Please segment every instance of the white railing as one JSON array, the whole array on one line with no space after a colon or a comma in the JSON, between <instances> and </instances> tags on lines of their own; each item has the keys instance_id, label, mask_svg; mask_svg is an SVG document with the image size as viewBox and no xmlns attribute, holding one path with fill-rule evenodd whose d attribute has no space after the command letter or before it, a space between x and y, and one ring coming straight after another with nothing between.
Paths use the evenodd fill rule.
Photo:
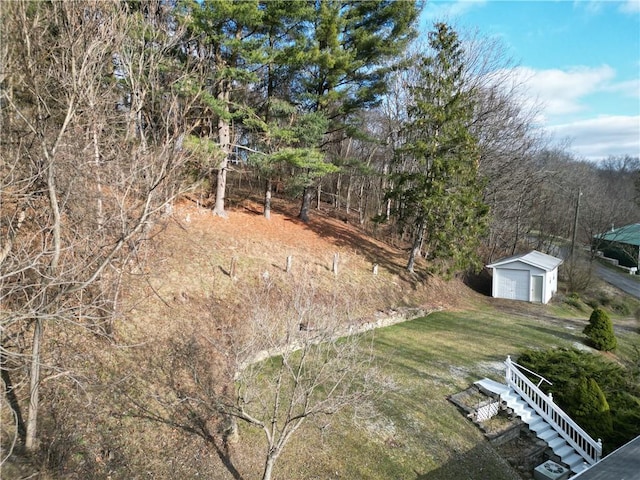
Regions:
<instances>
[{"instance_id":1,"label":"white railing","mask_svg":"<svg viewBox=\"0 0 640 480\"><path fill-rule=\"evenodd\" d=\"M595 440L578 425L559 407L554 402L551 394L547 395L539 389L540 382L547 380L532 372L541 379L537 386L526 377L520 370L525 368L512 361L509 355L506 361L506 384L515 390L522 398L532 408L570 445L581 455L588 464L592 465L601 459L602 451L601 439Z\"/></svg>"}]
</instances>

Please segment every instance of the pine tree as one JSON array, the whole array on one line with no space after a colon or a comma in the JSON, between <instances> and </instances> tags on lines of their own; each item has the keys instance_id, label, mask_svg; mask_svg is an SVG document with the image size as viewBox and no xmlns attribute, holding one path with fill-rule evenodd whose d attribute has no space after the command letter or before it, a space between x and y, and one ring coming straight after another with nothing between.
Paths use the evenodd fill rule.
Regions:
<instances>
[{"instance_id":1,"label":"pine tree","mask_svg":"<svg viewBox=\"0 0 640 480\"><path fill-rule=\"evenodd\" d=\"M594 309L590 316L589 323L584 329L583 332L589 339L590 343L597 349L603 351L613 351L617 346L617 340L613 329L613 325L606 311L598 307Z\"/></svg>"},{"instance_id":2,"label":"pine tree","mask_svg":"<svg viewBox=\"0 0 640 480\"><path fill-rule=\"evenodd\" d=\"M414 25L419 13L418 1L372 0L320 0L315 2L309 30L308 46L293 89L293 102L305 109L322 113L330 121L327 133L320 146L326 153L331 143L339 142L357 132L359 119L356 114L363 109L374 106L386 91L388 75L397 64L397 59L415 35ZM313 184L304 189L299 217L304 220L308 217Z\"/></svg>"},{"instance_id":3,"label":"pine tree","mask_svg":"<svg viewBox=\"0 0 640 480\"><path fill-rule=\"evenodd\" d=\"M397 171L392 175L393 187L387 196L395 200L395 210L401 222L415 226L413 245L407 265L409 271L414 272L416 257L426 248L429 258L443 262L447 271L461 270L477 265L476 248L485 229L488 209L482 200L482 183L478 177L478 163L479 155L478 140L472 135L469 125L473 117L474 95L464 82L464 54L458 35L447 24L439 23L429 35L431 54L420 59L418 81L411 87L412 101L407 110L408 124L404 133L406 142L396 158Z\"/></svg>"},{"instance_id":4,"label":"pine tree","mask_svg":"<svg viewBox=\"0 0 640 480\"><path fill-rule=\"evenodd\" d=\"M612 427L612 419L609 405L605 395L595 379L582 376L579 380L576 388L574 394L572 410L576 420L589 434L598 438L602 438L611 433Z\"/></svg>"},{"instance_id":5,"label":"pine tree","mask_svg":"<svg viewBox=\"0 0 640 480\"><path fill-rule=\"evenodd\" d=\"M243 118L243 129L250 137L256 152L250 156L250 162L265 180L264 216L269 219L273 180L279 177L290 191L297 192L332 170L333 165L325 163L325 156L317 149L329 123L321 112L307 111L294 104L294 92L298 76L307 62L309 51L309 25L314 17L314 6L305 0L270 0L262 3L262 22L260 33L264 55L261 67L258 71L259 79L253 90L257 95L254 116ZM285 166L295 167L288 170L294 174L284 175Z\"/></svg>"},{"instance_id":6,"label":"pine tree","mask_svg":"<svg viewBox=\"0 0 640 480\"><path fill-rule=\"evenodd\" d=\"M179 10L181 20L189 29L193 39L185 46L187 61L199 63L201 75L196 81L195 90L199 92L202 105L200 124L200 136L207 138L214 138L218 145L218 154L213 169L216 173L216 198L213 210L214 215L226 217L225 205L226 181L229 160L233 150L232 119L247 115L246 109L252 109L249 103L235 102L237 93L247 83L256 81L256 76L253 72L255 65L263 60L264 53L261 47L260 27L262 23L262 11L257 0L236 1L232 0L186 0Z\"/></svg>"}]
</instances>

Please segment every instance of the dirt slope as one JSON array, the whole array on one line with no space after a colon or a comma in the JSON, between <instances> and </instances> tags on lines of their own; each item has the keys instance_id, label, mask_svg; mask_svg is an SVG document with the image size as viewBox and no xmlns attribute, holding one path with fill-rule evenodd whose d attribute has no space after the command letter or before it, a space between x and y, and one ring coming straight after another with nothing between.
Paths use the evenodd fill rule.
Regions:
<instances>
[{"instance_id":1,"label":"dirt slope","mask_svg":"<svg viewBox=\"0 0 640 480\"><path fill-rule=\"evenodd\" d=\"M406 252L369 236L352 224L330 216L324 212L314 211L310 222L306 224L294 218L293 206L276 202L270 221L262 217L260 205L246 201L231 210L227 219L212 216L211 211L186 200L174 207L172 214L154 237L145 268L150 277L129 283L132 288L145 291L143 297L162 310L179 304L194 306L194 315L205 299L219 304L224 303L237 314L247 300L243 295L259 282L269 279L293 286L303 281L312 284L315 291L339 295L349 300L351 317L368 317L376 312L400 307L449 308L456 306L462 293L474 295L459 281L448 282L422 274L412 276L405 271ZM285 271L287 256L292 256L292 269L289 275ZM338 254L338 275L332 272L334 257ZM140 303L140 293L128 297ZM377 276L372 273L374 264L378 265ZM236 274L231 278L232 263Z\"/></svg>"}]
</instances>

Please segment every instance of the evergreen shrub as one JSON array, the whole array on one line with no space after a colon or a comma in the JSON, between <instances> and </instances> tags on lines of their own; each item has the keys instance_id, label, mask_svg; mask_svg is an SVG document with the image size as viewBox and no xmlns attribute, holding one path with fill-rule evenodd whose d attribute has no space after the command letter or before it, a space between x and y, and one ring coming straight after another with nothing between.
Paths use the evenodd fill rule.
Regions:
<instances>
[{"instance_id":1,"label":"evergreen shrub","mask_svg":"<svg viewBox=\"0 0 640 480\"><path fill-rule=\"evenodd\" d=\"M617 340L615 336L612 323L606 311L598 307L594 309L590 317L588 325L584 328L583 332L588 338L591 345L595 348L602 351L613 351L617 346Z\"/></svg>"},{"instance_id":2,"label":"evergreen shrub","mask_svg":"<svg viewBox=\"0 0 640 480\"><path fill-rule=\"evenodd\" d=\"M625 443L637 437L640 430L640 384L637 369L614 362L601 355L578 350L574 348L554 348L542 351L530 350L522 352L518 359L518 363L548 379L552 385L543 382L539 387L546 393L552 392L555 403L559 406L594 438L602 438L605 455ZM531 378L537 382L538 378Z\"/></svg>"},{"instance_id":3,"label":"evergreen shrub","mask_svg":"<svg viewBox=\"0 0 640 480\"><path fill-rule=\"evenodd\" d=\"M572 409L576 420L586 431L590 432L596 438L605 438L612 432L612 419L609 405L604 393L595 379L581 376L574 392Z\"/></svg>"}]
</instances>

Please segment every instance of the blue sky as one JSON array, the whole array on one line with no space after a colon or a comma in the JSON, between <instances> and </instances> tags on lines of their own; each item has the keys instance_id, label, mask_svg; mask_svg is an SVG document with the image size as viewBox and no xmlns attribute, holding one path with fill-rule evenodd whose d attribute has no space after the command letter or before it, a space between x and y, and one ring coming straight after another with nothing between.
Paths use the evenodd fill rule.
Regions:
<instances>
[{"instance_id":1,"label":"blue sky","mask_svg":"<svg viewBox=\"0 0 640 480\"><path fill-rule=\"evenodd\" d=\"M640 0L558 0L554 1L498 0L427 0L422 22L426 30L436 21L448 21L460 32L478 30L483 36L499 38L513 62L513 78L525 83L528 101L541 105L537 120L556 143L564 145L579 158L597 160L612 155L640 156Z\"/></svg>"}]
</instances>

